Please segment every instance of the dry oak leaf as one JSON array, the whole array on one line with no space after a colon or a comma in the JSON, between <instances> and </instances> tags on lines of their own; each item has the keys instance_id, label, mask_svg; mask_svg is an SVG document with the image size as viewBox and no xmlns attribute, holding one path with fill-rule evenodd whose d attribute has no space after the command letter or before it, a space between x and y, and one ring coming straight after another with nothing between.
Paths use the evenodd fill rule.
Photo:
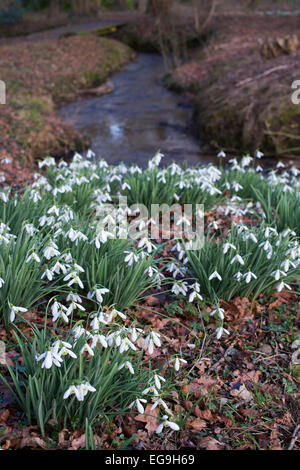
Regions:
<instances>
[{"instance_id":1,"label":"dry oak leaf","mask_svg":"<svg viewBox=\"0 0 300 470\"><path fill-rule=\"evenodd\" d=\"M0 420L1 424L6 422L9 416L10 412L8 409L4 409L0 415Z\"/></svg>"},{"instance_id":2,"label":"dry oak leaf","mask_svg":"<svg viewBox=\"0 0 300 470\"><path fill-rule=\"evenodd\" d=\"M210 390L214 388L218 388L224 384L220 379L218 380L208 377L204 376L200 376L202 377L196 379L192 382L189 384L185 385L182 389L183 394L193 393L196 398L200 398L200 397L208 394Z\"/></svg>"},{"instance_id":3,"label":"dry oak leaf","mask_svg":"<svg viewBox=\"0 0 300 470\"><path fill-rule=\"evenodd\" d=\"M223 450L225 445L226 444L221 443L215 439L210 437L203 437L198 444L198 448L202 449L211 450Z\"/></svg>"},{"instance_id":4,"label":"dry oak leaf","mask_svg":"<svg viewBox=\"0 0 300 470\"><path fill-rule=\"evenodd\" d=\"M207 424L205 420L199 418L193 419L190 416L186 422L185 427L189 429L192 429L196 431L200 431L205 428Z\"/></svg>"},{"instance_id":5,"label":"dry oak leaf","mask_svg":"<svg viewBox=\"0 0 300 470\"><path fill-rule=\"evenodd\" d=\"M236 383L238 384L234 384L234 388L230 391L230 395L246 402L250 402L252 399L252 395L247 389L243 383Z\"/></svg>"},{"instance_id":6,"label":"dry oak leaf","mask_svg":"<svg viewBox=\"0 0 300 470\"><path fill-rule=\"evenodd\" d=\"M19 445L18 448L23 449L21 448L28 447L40 447L44 449L45 450L49 450L49 448L46 444L44 440L43 440L39 437L33 436L30 436L26 437L21 440Z\"/></svg>"},{"instance_id":7,"label":"dry oak leaf","mask_svg":"<svg viewBox=\"0 0 300 470\"><path fill-rule=\"evenodd\" d=\"M84 448L86 443L86 441L85 434L82 434L81 436L77 438L72 440L71 445L69 449L70 450L78 450L80 448Z\"/></svg>"},{"instance_id":8,"label":"dry oak leaf","mask_svg":"<svg viewBox=\"0 0 300 470\"><path fill-rule=\"evenodd\" d=\"M140 414L135 417L135 420L139 422L146 423L145 428L148 432L149 436L151 436L155 432L158 425L158 419L159 411L157 407L152 410L151 409L152 404L147 404L144 414Z\"/></svg>"},{"instance_id":9,"label":"dry oak leaf","mask_svg":"<svg viewBox=\"0 0 300 470\"><path fill-rule=\"evenodd\" d=\"M206 421L212 422L214 419L212 413L209 409L201 410L198 405L196 405L194 410L194 414L198 417L196 418L200 418Z\"/></svg>"}]
</instances>

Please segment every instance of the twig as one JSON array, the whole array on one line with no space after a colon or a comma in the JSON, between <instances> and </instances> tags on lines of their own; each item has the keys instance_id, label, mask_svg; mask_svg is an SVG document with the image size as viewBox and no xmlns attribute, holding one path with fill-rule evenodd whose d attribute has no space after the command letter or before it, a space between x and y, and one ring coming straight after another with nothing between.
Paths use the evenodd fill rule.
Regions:
<instances>
[{"instance_id":1,"label":"twig","mask_svg":"<svg viewBox=\"0 0 300 470\"><path fill-rule=\"evenodd\" d=\"M208 369L207 373L209 373L214 369L215 369L224 361L226 357L229 353L232 348L233 348L237 341L237 339L235 339L228 348L225 352L223 356L215 363Z\"/></svg>"},{"instance_id":2,"label":"twig","mask_svg":"<svg viewBox=\"0 0 300 470\"><path fill-rule=\"evenodd\" d=\"M296 427L293 433L292 439L289 445L288 450L292 450L298 438L298 436L300 429L300 422Z\"/></svg>"},{"instance_id":3,"label":"twig","mask_svg":"<svg viewBox=\"0 0 300 470\"><path fill-rule=\"evenodd\" d=\"M239 82L238 82L236 86L242 86L248 83L259 79L267 76L276 71L281 70L288 68L288 66L286 65L281 65L279 66L278 66L268 70L265 72L254 77L251 77L246 79Z\"/></svg>"}]
</instances>

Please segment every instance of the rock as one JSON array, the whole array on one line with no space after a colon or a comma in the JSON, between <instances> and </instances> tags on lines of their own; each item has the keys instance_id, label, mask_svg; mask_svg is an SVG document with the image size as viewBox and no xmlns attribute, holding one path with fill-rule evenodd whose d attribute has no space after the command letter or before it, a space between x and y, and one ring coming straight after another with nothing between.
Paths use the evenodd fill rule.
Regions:
<instances>
[{"instance_id":1,"label":"rock","mask_svg":"<svg viewBox=\"0 0 300 470\"><path fill-rule=\"evenodd\" d=\"M271 346L268 344L264 344L260 347L260 351L264 353L265 354L269 355L272 354L273 351Z\"/></svg>"},{"instance_id":2,"label":"rock","mask_svg":"<svg viewBox=\"0 0 300 470\"><path fill-rule=\"evenodd\" d=\"M111 82L106 82L98 87L82 90L79 91L80 94L97 96L101 96L112 92L114 91L114 87Z\"/></svg>"}]
</instances>

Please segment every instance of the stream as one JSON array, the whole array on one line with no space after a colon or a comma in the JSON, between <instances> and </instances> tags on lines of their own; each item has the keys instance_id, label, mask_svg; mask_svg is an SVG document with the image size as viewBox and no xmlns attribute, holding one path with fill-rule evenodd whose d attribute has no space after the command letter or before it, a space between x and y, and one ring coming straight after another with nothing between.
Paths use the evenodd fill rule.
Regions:
<instances>
[{"instance_id":1,"label":"stream","mask_svg":"<svg viewBox=\"0 0 300 470\"><path fill-rule=\"evenodd\" d=\"M189 165L204 164L215 161L215 157L201 152L201 142L196 138L193 128L193 106L186 98L166 89L162 83L164 72L163 58L157 54L142 53L137 55L136 60L128 64L124 70L115 74L110 81L114 88L113 92L99 97L85 98L77 102L66 105L59 110L59 114L64 120L90 139L91 147L97 156L105 159L111 164L117 164L121 162L130 163L136 162L143 167L147 166L147 162L159 149L164 155L163 164L168 164L174 161L182 164L185 160Z\"/></svg>"}]
</instances>

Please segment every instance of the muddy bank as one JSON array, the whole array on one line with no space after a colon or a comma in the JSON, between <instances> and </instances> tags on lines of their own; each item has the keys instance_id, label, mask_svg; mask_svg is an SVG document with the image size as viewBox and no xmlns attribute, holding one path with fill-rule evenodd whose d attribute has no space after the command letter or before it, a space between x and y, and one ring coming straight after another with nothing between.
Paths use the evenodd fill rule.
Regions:
<instances>
[{"instance_id":1,"label":"muddy bank","mask_svg":"<svg viewBox=\"0 0 300 470\"><path fill-rule=\"evenodd\" d=\"M300 105L293 104L291 99L293 91L291 87L293 82L300 79L300 46L293 44L289 50L277 48L277 43L289 42L291 37L299 31L300 17L277 18L257 17L248 18L240 16L215 18L213 23L214 33L206 45L195 53L192 59L167 76L165 80L166 85L175 90L189 92L193 95L195 106L195 120L199 138L210 142L213 146L233 151L252 151L259 147L271 155L300 154ZM273 54L273 49L278 51Z\"/></svg>"},{"instance_id":2,"label":"muddy bank","mask_svg":"<svg viewBox=\"0 0 300 470\"><path fill-rule=\"evenodd\" d=\"M0 107L0 155L16 154L27 164L32 164L36 158L46 155L60 156L75 150L80 150L87 146L87 141L75 130L59 118L57 114L57 106L78 99L82 96L82 91L97 87L105 82L108 76L118 70L134 56L133 51L127 46L113 39L101 38L94 35L78 36L64 38L44 40L39 42L25 42L9 45L1 45L0 52L2 61L1 66L1 73L5 77L7 93L7 104Z\"/></svg>"}]
</instances>

